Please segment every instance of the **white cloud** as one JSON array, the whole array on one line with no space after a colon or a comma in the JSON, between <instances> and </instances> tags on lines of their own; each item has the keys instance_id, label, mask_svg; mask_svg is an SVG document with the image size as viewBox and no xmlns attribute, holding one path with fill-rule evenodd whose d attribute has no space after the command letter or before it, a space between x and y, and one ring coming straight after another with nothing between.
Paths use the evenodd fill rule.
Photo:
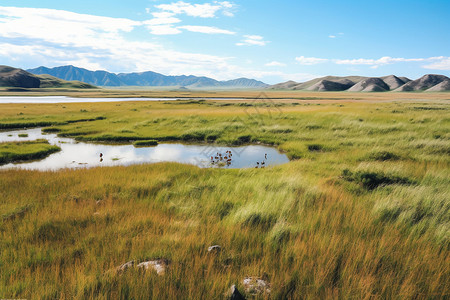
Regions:
<instances>
[{"instance_id":1,"label":"white cloud","mask_svg":"<svg viewBox=\"0 0 450 300\"><path fill-rule=\"evenodd\" d=\"M276 61L271 61L273 62L266 63L265 66L272 67L282 67L286 66L286 64Z\"/></svg>"},{"instance_id":2,"label":"white cloud","mask_svg":"<svg viewBox=\"0 0 450 300\"><path fill-rule=\"evenodd\" d=\"M105 69L115 72L145 71L152 70L166 74L182 74L188 71L195 75L233 77L239 73L239 69L231 66L229 62L231 58L197 53L187 53L169 49L160 44L149 42L134 42L127 39L125 34L137 27L151 25L127 19L101 17L58 10L28 8L0 7L0 56L20 63L44 64L48 66L54 66L70 64L91 69ZM155 25L150 28L157 34L176 33L180 30L170 25Z\"/></svg>"},{"instance_id":3,"label":"white cloud","mask_svg":"<svg viewBox=\"0 0 450 300\"><path fill-rule=\"evenodd\" d=\"M302 65L314 65L327 62L329 61L329 59L325 59L312 57L308 57L300 56L301 57L297 57L294 59Z\"/></svg>"},{"instance_id":4,"label":"white cloud","mask_svg":"<svg viewBox=\"0 0 450 300\"><path fill-rule=\"evenodd\" d=\"M442 57L434 57L432 58L435 62L432 63L427 65L425 65L422 67L426 69L441 70L450 70L450 57L446 57L440 56Z\"/></svg>"},{"instance_id":5,"label":"white cloud","mask_svg":"<svg viewBox=\"0 0 450 300\"><path fill-rule=\"evenodd\" d=\"M153 25L162 25L173 24L181 22L181 20L177 18L173 17L157 17L143 22L144 24L152 26Z\"/></svg>"},{"instance_id":6,"label":"white cloud","mask_svg":"<svg viewBox=\"0 0 450 300\"><path fill-rule=\"evenodd\" d=\"M98 36L101 35L106 43L117 38L122 33L129 32L141 24L139 22L122 18L113 18L81 14L60 10L27 8L5 7L0 7L0 35L4 38L31 38L61 45L75 45L79 46L94 45L98 42Z\"/></svg>"},{"instance_id":7,"label":"white cloud","mask_svg":"<svg viewBox=\"0 0 450 300\"><path fill-rule=\"evenodd\" d=\"M328 37L332 39L334 39L342 37L344 34L345 33L340 32L336 34L330 34Z\"/></svg>"},{"instance_id":8,"label":"white cloud","mask_svg":"<svg viewBox=\"0 0 450 300\"><path fill-rule=\"evenodd\" d=\"M367 59L363 58L355 59L329 59L309 57L300 56L295 59L302 65L313 65L328 62L332 62L338 65L364 65L369 66L373 69L376 69L382 66L398 63L414 63L427 62L430 63L421 67L427 69L444 70L450 70L450 57L441 56L437 57L421 58L413 58L391 57L387 56L376 59Z\"/></svg>"},{"instance_id":9,"label":"white cloud","mask_svg":"<svg viewBox=\"0 0 450 300\"><path fill-rule=\"evenodd\" d=\"M171 35L180 34L181 32L182 31L177 28L176 28L171 25L151 25L147 26L151 33L157 35Z\"/></svg>"},{"instance_id":10,"label":"white cloud","mask_svg":"<svg viewBox=\"0 0 450 300\"><path fill-rule=\"evenodd\" d=\"M393 58L388 56L377 59L353 59L349 60L349 59L344 60L338 59L333 61L337 64L361 65L378 65L378 66L391 64L401 62L418 62L426 60L422 58L413 58L409 59L405 58Z\"/></svg>"},{"instance_id":11,"label":"white cloud","mask_svg":"<svg viewBox=\"0 0 450 300\"><path fill-rule=\"evenodd\" d=\"M218 12L222 11L224 15L229 16L234 16L231 10L234 6L233 4L227 1L220 2L216 1L211 3L199 4L193 4L182 1L178 1L170 4L164 4L156 5L155 7L164 11L169 12L176 14L185 14L192 17L211 18L215 17Z\"/></svg>"},{"instance_id":12,"label":"white cloud","mask_svg":"<svg viewBox=\"0 0 450 300\"><path fill-rule=\"evenodd\" d=\"M261 78L268 76L282 76L283 72L271 72L250 69L242 65L237 65L232 63L233 58L199 53L188 53L174 50L155 42L142 41L138 42L127 39L127 33L138 27L150 27L154 32L167 34L179 29L171 24L151 25L147 22L141 22L119 18L109 18L83 14L78 14L60 10L28 8L0 7L0 56L3 61L14 61L16 66L35 67L39 65L45 65L51 67L70 64L92 70L107 70L111 72L130 72L153 71L169 75L189 74L214 78L224 80L242 77ZM157 18L170 18L174 15L152 15ZM262 37L253 37L254 40L264 41Z\"/></svg>"},{"instance_id":13,"label":"white cloud","mask_svg":"<svg viewBox=\"0 0 450 300\"><path fill-rule=\"evenodd\" d=\"M268 42L264 40L265 39L261 36L257 35L244 35L244 40L243 40L235 45L239 46L265 46Z\"/></svg>"},{"instance_id":14,"label":"white cloud","mask_svg":"<svg viewBox=\"0 0 450 300\"><path fill-rule=\"evenodd\" d=\"M185 26L180 26L176 28L184 29L189 31L194 32L209 34L224 34L233 35L236 33L228 30L222 29L216 27L206 26L197 26L187 25Z\"/></svg>"},{"instance_id":15,"label":"white cloud","mask_svg":"<svg viewBox=\"0 0 450 300\"><path fill-rule=\"evenodd\" d=\"M154 6L162 11L150 13L155 18L142 22L145 24L152 34L159 35L173 35L182 33L181 29L193 32L208 34L224 34L233 35L236 33L232 31L211 26L203 26L187 25L175 27L172 24L180 23L181 19L177 18L176 15L184 14L195 17L210 18L214 17L218 11L222 10L224 14L230 15L232 13L227 11L235 6L228 1L222 2L217 2L202 4L192 4L181 1L169 4L162 4Z\"/></svg>"}]
</instances>

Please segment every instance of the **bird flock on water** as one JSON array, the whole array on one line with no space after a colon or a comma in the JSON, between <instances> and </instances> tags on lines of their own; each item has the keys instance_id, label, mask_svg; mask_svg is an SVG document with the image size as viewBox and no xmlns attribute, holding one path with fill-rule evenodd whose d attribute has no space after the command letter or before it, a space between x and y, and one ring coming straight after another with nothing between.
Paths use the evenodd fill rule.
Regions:
<instances>
[{"instance_id":1,"label":"bird flock on water","mask_svg":"<svg viewBox=\"0 0 450 300\"><path fill-rule=\"evenodd\" d=\"M214 156L213 154L210 158L211 165L224 165L229 166L232 164L233 160L233 156L232 151L228 150L223 154L219 152L217 152ZM255 168L265 168L267 159L267 153L265 153L264 158L263 160L259 161L256 162Z\"/></svg>"}]
</instances>

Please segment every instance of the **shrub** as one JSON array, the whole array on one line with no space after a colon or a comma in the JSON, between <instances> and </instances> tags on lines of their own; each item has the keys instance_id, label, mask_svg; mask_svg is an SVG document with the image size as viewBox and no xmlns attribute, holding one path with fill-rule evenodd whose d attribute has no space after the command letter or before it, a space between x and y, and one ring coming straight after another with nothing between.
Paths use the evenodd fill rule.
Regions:
<instances>
[{"instance_id":1,"label":"shrub","mask_svg":"<svg viewBox=\"0 0 450 300\"><path fill-rule=\"evenodd\" d=\"M310 152L314 152L323 151L324 149L324 147L322 145L318 144L309 144L311 145L307 145L307 147Z\"/></svg>"},{"instance_id":2,"label":"shrub","mask_svg":"<svg viewBox=\"0 0 450 300\"><path fill-rule=\"evenodd\" d=\"M61 129L56 127L46 127L48 128L44 128L43 127L42 132L47 133L56 133L61 131Z\"/></svg>"},{"instance_id":3,"label":"shrub","mask_svg":"<svg viewBox=\"0 0 450 300\"><path fill-rule=\"evenodd\" d=\"M48 221L37 228L34 233L34 240L44 242L49 241L54 241L63 240L66 238L65 235L66 231L61 223Z\"/></svg>"},{"instance_id":4,"label":"shrub","mask_svg":"<svg viewBox=\"0 0 450 300\"><path fill-rule=\"evenodd\" d=\"M275 216L271 215L264 215L260 213L255 212L248 215L244 220L242 224L244 226L255 228L259 228L263 230L267 230L271 228L276 221L276 220Z\"/></svg>"},{"instance_id":5,"label":"shrub","mask_svg":"<svg viewBox=\"0 0 450 300\"><path fill-rule=\"evenodd\" d=\"M366 171L358 171L354 173L347 169L342 171L342 177L348 181L352 181L360 185L364 188L368 190L372 190L378 187L383 185L398 184L410 184L413 182L408 178L402 177L394 175L388 175L383 173L379 173Z\"/></svg>"},{"instance_id":6,"label":"shrub","mask_svg":"<svg viewBox=\"0 0 450 300\"><path fill-rule=\"evenodd\" d=\"M252 140L252 136L250 135L242 135L238 137L233 143L233 144L238 145L244 144L246 143L250 143Z\"/></svg>"},{"instance_id":7,"label":"shrub","mask_svg":"<svg viewBox=\"0 0 450 300\"><path fill-rule=\"evenodd\" d=\"M369 155L369 159L372 160L381 161L394 160L398 160L400 157L397 155L391 152L385 151L381 151L377 152L374 152Z\"/></svg>"}]
</instances>

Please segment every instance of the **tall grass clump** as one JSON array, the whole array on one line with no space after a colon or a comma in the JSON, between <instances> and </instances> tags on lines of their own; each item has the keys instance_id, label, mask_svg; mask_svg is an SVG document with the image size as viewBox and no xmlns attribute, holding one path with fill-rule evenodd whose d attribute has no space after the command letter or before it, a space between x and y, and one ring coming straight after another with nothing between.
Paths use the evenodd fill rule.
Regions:
<instances>
[{"instance_id":1,"label":"tall grass clump","mask_svg":"<svg viewBox=\"0 0 450 300\"><path fill-rule=\"evenodd\" d=\"M48 141L44 139L39 140L19 142L10 142L0 143L0 165L15 162L34 160L41 159L46 157L53 153L60 151L62 149L59 147L54 145L50 145Z\"/></svg>"}]
</instances>

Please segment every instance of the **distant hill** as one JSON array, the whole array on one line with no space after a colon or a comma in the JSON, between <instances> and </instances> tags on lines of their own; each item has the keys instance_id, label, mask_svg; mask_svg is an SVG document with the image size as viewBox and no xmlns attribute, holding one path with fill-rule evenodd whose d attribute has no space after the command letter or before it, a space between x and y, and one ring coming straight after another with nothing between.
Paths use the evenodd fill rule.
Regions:
<instances>
[{"instance_id":1,"label":"distant hill","mask_svg":"<svg viewBox=\"0 0 450 300\"><path fill-rule=\"evenodd\" d=\"M348 89L348 91L357 92L379 92L388 91L391 89L390 88L382 79L378 78L367 78L357 83Z\"/></svg>"},{"instance_id":2,"label":"distant hill","mask_svg":"<svg viewBox=\"0 0 450 300\"><path fill-rule=\"evenodd\" d=\"M294 81L290 81L270 86L268 87L271 89L281 89L304 90L319 90L319 86L321 81L326 81L324 85L332 86L327 82L332 82L347 85L352 85L368 77L354 76L341 77L333 76L327 76L325 77L318 78L302 83L298 83ZM317 88L312 86L317 85Z\"/></svg>"},{"instance_id":3,"label":"distant hill","mask_svg":"<svg viewBox=\"0 0 450 300\"><path fill-rule=\"evenodd\" d=\"M386 83L389 88L389 90L394 90L398 88L411 80L405 77L398 77L394 75L388 75L390 76L381 77L385 84Z\"/></svg>"},{"instance_id":4,"label":"distant hill","mask_svg":"<svg viewBox=\"0 0 450 300\"><path fill-rule=\"evenodd\" d=\"M294 87L300 83L293 81L288 81L286 82L285 82L273 85L268 88L275 89L290 89Z\"/></svg>"},{"instance_id":5,"label":"distant hill","mask_svg":"<svg viewBox=\"0 0 450 300\"><path fill-rule=\"evenodd\" d=\"M348 82L344 80L335 81L327 80L320 80L320 81L307 88L306 89L306 90L315 91L342 91L346 90L353 85L353 82Z\"/></svg>"},{"instance_id":6,"label":"distant hill","mask_svg":"<svg viewBox=\"0 0 450 300\"><path fill-rule=\"evenodd\" d=\"M448 90L448 82L450 82L449 78L443 75L428 74L418 79L411 81L400 87L395 91L423 91L427 90L436 91L443 91Z\"/></svg>"},{"instance_id":7,"label":"distant hill","mask_svg":"<svg viewBox=\"0 0 450 300\"><path fill-rule=\"evenodd\" d=\"M294 90L321 91L339 91L362 92L374 92L397 91L422 91L437 92L450 91L450 79L443 75L438 75L428 74L416 80L411 80L405 77L399 77L392 75L381 77L373 77L351 76L343 77L329 76L318 78L302 83L298 83L294 81L290 81L270 86L267 88L277 90L281 89Z\"/></svg>"},{"instance_id":8,"label":"distant hill","mask_svg":"<svg viewBox=\"0 0 450 300\"><path fill-rule=\"evenodd\" d=\"M150 71L138 73L123 73L117 74L104 71L93 71L73 66L60 66L62 67L49 68L43 67L27 70L31 73L36 74L48 74L64 80L77 80L99 86L175 86L190 88L221 87L226 88L264 88L269 85L253 79L242 78L226 81L218 81L214 79L206 77L199 77L191 75L169 76Z\"/></svg>"},{"instance_id":9,"label":"distant hill","mask_svg":"<svg viewBox=\"0 0 450 300\"><path fill-rule=\"evenodd\" d=\"M33 88L40 88L40 79L36 76L25 71L21 69L0 65L0 87L10 87Z\"/></svg>"},{"instance_id":10,"label":"distant hill","mask_svg":"<svg viewBox=\"0 0 450 300\"><path fill-rule=\"evenodd\" d=\"M25 88L74 88L79 89L96 88L96 87L86 83L78 81L70 81L62 80L58 78L48 75L35 75L28 72L24 70L7 66L0 66L0 87Z\"/></svg>"}]
</instances>

